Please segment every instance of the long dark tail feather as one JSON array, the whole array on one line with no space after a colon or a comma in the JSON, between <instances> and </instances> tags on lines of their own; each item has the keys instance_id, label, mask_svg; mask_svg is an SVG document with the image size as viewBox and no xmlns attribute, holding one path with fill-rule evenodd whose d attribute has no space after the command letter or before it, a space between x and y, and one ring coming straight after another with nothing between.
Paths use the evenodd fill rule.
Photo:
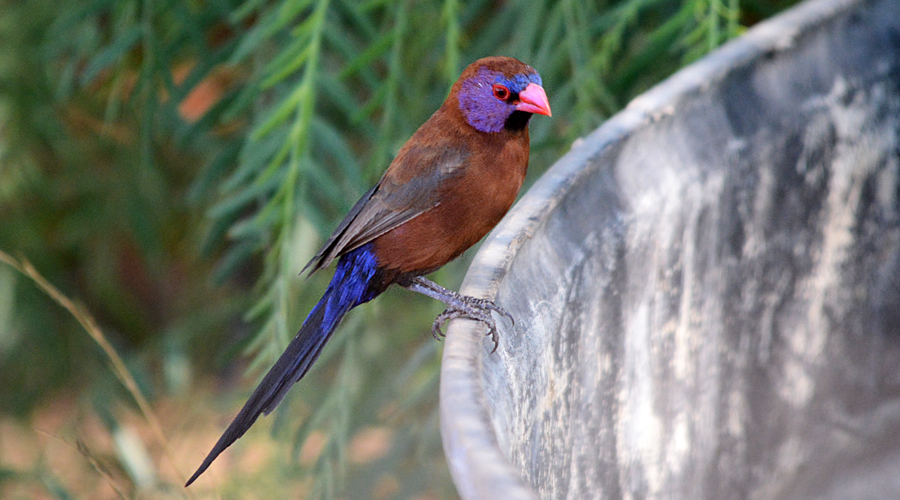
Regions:
<instances>
[{"instance_id":1,"label":"long dark tail feather","mask_svg":"<svg viewBox=\"0 0 900 500\"><path fill-rule=\"evenodd\" d=\"M384 291L388 284L372 250L372 245L368 244L353 250L342 256L336 267L335 273L324 295L313 309L300 329L285 351L266 375L199 467L184 486L189 486L201 475L222 452L244 434L262 413L269 414L278 405L292 385L303 377L318 357L323 348L346 313L354 307L372 299Z\"/></svg>"},{"instance_id":2,"label":"long dark tail feather","mask_svg":"<svg viewBox=\"0 0 900 500\"><path fill-rule=\"evenodd\" d=\"M339 297L334 297L334 291L330 288L313 310L285 351L266 375L199 467L186 483L186 487L193 483L212 463L221 453L245 433L263 412L267 415L278 405L292 385L304 376L317 358L343 317L357 303L351 302L343 304Z\"/></svg>"}]
</instances>

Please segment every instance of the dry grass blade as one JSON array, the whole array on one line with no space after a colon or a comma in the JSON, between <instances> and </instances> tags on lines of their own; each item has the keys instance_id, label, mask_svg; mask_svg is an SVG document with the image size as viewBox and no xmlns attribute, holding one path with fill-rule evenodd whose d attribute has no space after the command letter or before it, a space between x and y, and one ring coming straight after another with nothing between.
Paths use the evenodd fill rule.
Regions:
<instances>
[{"instance_id":1,"label":"dry grass blade","mask_svg":"<svg viewBox=\"0 0 900 500\"><path fill-rule=\"evenodd\" d=\"M135 380L126 367L124 362L106 338L94 319L83 305L67 297L41 275L27 259L16 259L0 250L0 261L10 266L31 280L54 301L64 308L74 317L90 336L104 351L111 363L116 376L136 401L143 415L158 440L167 459L182 483L186 480L177 467L169 444L162 431L160 423L147 400L140 391Z\"/></svg>"},{"instance_id":2,"label":"dry grass blade","mask_svg":"<svg viewBox=\"0 0 900 500\"><path fill-rule=\"evenodd\" d=\"M73 449L86 459L91 466L104 480L121 500L127 500L128 496L126 494L113 477L109 470L98 461L95 455L84 442L79 439L74 445L57 435L49 432L39 430L37 431L51 438L60 442L64 445ZM0 251L0 260L7 256Z\"/></svg>"}]
</instances>

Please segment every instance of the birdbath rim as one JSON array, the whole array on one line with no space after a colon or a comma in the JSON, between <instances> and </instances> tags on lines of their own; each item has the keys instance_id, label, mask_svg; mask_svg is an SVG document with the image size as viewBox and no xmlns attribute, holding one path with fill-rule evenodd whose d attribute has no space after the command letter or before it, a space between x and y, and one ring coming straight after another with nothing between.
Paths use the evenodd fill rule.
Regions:
<instances>
[{"instance_id":1,"label":"birdbath rim","mask_svg":"<svg viewBox=\"0 0 900 500\"><path fill-rule=\"evenodd\" d=\"M519 250L548 219L553 211L582 178L597 169L610 167L607 163L594 160L620 144L632 134L675 112L683 99L705 92L728 75L766 56L789 50L804 33L843 12L864 3L864 0L808 0L771 19L758 24L741 36L686 67L634 99L622 110L585 137L575 141L571 149L550 168L522 197L488 237L474 258L461 287L462 294L494 299L500 286ZM443 352L440 380L440 409L442 442L449 467L460 497L466 500L503 498L509 500L536 500L538 496L501 450L486 408L481 368L485 356L491 355L492 342L485 341L485 326L470 320L463 319L450 322Z\"/></svg>"}]
</instances>

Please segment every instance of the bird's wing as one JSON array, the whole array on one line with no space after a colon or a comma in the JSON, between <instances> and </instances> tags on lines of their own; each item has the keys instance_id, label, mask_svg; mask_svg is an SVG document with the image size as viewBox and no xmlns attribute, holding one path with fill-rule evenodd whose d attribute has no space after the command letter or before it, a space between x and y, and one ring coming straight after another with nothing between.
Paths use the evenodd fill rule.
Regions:
<instances>
[{"instance_id":1,"label":"bird's wing","mask_svg":"<svg viewBox=\"0 0 900 500\"><path fill-rule=\"evenodd\" d=\"M464 166L469 155L464 149L435 146L422 146L416 145L403 149L385 174L376 185L361 197L318 252L304 268L310 268L310 274L329 265L333 260L437 206L440 202L440 187L445 180L456 175Z\"/></svg>"}]
</instances>

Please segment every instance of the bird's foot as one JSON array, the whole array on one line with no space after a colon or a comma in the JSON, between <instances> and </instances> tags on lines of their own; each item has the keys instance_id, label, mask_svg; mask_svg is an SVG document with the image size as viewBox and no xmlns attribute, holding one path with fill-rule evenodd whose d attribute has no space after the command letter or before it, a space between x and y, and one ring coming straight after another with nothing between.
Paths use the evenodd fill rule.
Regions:
<instances>
[{"instance_id":1,"label":"bird's foot","mask_svg":"<svg viewBox=\"0 0 900 500\"><path fill-rule=\"evenodd\" d=\"M491 312L495 312L509 319L511 324L516 325L513 317L504 309L496 305L490 300L461 295L456 295L458 300L439 315L435 320L432 327L432 334L438 341L445 336L441 328L447 321L461 317L467 317L483 323L488 327L488 334L495 345L491 352L495 352L499 344L499 333L494 319Z\"/></svg>"},{"instance_id":2,"label":"bird's foot","mask_svg":"<svg viewBox=\"0 0 900 500\"><path fill-rule=\"evenodd\" d=\"M494 348L491 352L495 352L499 344L499 334L494 319L490 313L495 312L508 318L513 326L515 325L513 318L507 311L486 299L462 295L456 292L447 289L421 276L413 278L409 283L401 285L406 288L444 302L449 307L436 318L432 327L432 335L439 341L444 335L440 328L449 320L461 317L467 317L484 323L488 328L488 333L494 343Z\"/></svg>"}]
</instances>

